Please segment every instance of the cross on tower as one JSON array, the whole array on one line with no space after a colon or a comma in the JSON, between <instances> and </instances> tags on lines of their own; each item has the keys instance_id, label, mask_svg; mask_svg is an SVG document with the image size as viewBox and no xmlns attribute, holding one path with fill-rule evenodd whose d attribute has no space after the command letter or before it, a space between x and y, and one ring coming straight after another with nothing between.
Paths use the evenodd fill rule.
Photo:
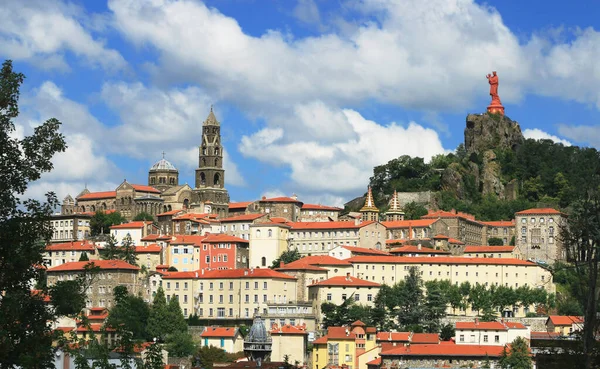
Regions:
<instances>
[{"instance_id":1,"label":"cross on tower","mask_svg":"<svg viewBox=\"0 0 600 369\"><path fill-rule=\"evenodd\" d=\"M162 151L162 156L163 160L165 157L165 153L166 152Z\"/></svg>"}]
</instances>

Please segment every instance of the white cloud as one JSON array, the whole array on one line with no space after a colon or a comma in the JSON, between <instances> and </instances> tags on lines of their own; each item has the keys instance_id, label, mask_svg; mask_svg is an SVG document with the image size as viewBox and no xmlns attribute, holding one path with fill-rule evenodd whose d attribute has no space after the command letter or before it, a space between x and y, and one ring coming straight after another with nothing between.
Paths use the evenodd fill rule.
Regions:
<instances>
[{"instance_id":1,"label":"white cloud","mask_svg":"<svg viewBox=\"0 0 600 369\"><path fill-rule=\"evenodd\" d=\"M573 141L578 143L590 145L596 148L600 148L600 126L571 125L563 124L558 125L558 130L561 135Z\"/></svg>"},{"instance_id":2,"label":"white cloud","mask_svg":"<svg viewBox=\"0 0 600 369\"><path fill-rule=\"evenodd\" d=\"M523 136L526 138L534 139L538 140L542 139L546 139L554 141L556 143L560 143L566 146L570 146L573 145L569 141L543 131L539 129L535 128L536 129L525 129L523 132Z\"/></svg>"},{"instance_id":3,"label":"white cloud","mask_svg":"<svg viewBox=\"0 0 600 369\"><path fill-rule=\"evenodd\" d=\"M301 141L287 136L282 129L272 128L265 128L250 136L243 136L240 146L242 154L271 164L290 166L293 185L300 189L308 196L316 194L337 196L355 193L364 189L372 172L373 167L405 154L427 158L445 152L436 132L412 122L405 126L394 123L384 126L366 119L354 110L346 109L341 112L354 137L349 139L343 136L336 142L312 140Z\"/></svg>"},{"instance_id":4,"label":"white cloud","mask_svg":"<svg viewBox=\"0 0 600 369\"><path fill-rule=\"evenodd\" d=\"M320 12L318 7L314 0L299 0L293 10L293 15L300 21L307 24L312 25L317 25L322 29Z\"/></svg>"},{"instance_id":5,"label":"white cloud","mask_svg":"<svg viewBox=\"0 0 600 369\"><path fill-rule=\"evenodd\" d=\"M59 1L29 1L7 0L0 5L0 47L1 53L4 57L16 60L27 60L42 68L65 70L69 68L64 59L64 53L68 52L85 59L88 63L112 70L122 68L127 64L120 53L113 49L106 48L103 42L92 36L91 32L84 27L89 19L82 10L72 5L64 4Z\"/></svg>"}]
</instances>

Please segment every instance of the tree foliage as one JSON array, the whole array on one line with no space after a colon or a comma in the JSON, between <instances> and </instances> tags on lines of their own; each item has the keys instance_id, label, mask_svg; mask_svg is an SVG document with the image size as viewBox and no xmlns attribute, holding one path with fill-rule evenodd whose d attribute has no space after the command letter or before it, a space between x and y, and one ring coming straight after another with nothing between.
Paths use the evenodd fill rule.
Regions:
<instances>
[{"instance_id":1,"label":"tree foliage","mask_svg":"<svg viewBox=\"0 0 600 369\"><path fill-rule=\"evenodd\" d=\"M200 367L206 369L212 369L213 367L214 363L232 362L239 358L244 356L243 352L237 353L228 353L222 349L211 345L209 346L203 346L198 349L194 354L193 363L195 367Z\"/></svg>"},{"instance_id":2,"label":"tree foliage","mask_svg":"<svg viewBox=\"0 0 600 369\"><path fill-rule=\"evenodd\" d=\"M131 220L136 221L154 221L154 217L150 214L146 212L140 212Z\"/></svg>"},{"instance_id":3,"label":"tree foliage","mask_svg":"<svg viewBox=\"0 0 600 369\"><path fill-rule=\"evenodd\" d=\"M92 236L95 236L103 234L110 234L110 226L115 225L121 224L126 222L126 218L122 216L120 212L116 211L109 213L108 214L101 210L97 210L90 220L90 232Z\"/></svg>"},{"instance_id":4,"label":"tree foliage","mask_svg":"<svg viewBox=\"0 0 600 369\"><path fill-rule=\"evenodd\" d=\"M166 319L169 313L165 295L162 287L159 287L155 296L150 310L148 319L147 332L150 337L155 338L162 341L171 330L169 319Z\"/></svg>"},{"instance_id":5,"label":"tree foliage","mask_svg":"<svg viewBox=\"0 0 600 369\"><path fill-rule=\"evenodd\" d=\"M121 245L118 245L117 241L114 235L110 235L107 241L105 246L100 255L102 259L109 260L122 260L132 265L137 265L137 259L134 242L128 233L123 239Z\"/></svg>"},{"instance_id":6,"label":"tree foliage","mask_svg":"<svg viewBox=\"0 0 600 369\"><path fill-rule=\"evenodd\" d=\"M295 248L291 249L289 249L285 251L276 259L275 259L270 267L271 269L275 269L280 267L281 262L287 264L300 259L301 257L299 251Z\"/></svg>"},{"instance_id":7,"label":"tree foliage","mask_svg":"<svg viewBox=\"0 0 600 369\"><path fill-rule=\"evenodd\" d=\"M496 237L492 237L488 239L488 245L491 246L502 246L504 245L504 241L500 238Z\"/></svg>"},{"instance_id":8,"label":"tree foliage","mask_svg":"<svg viewBox=\"0 0 600 369\"><path fill-rule=\"evenodd\" d=\"M140 297L129 294L125 286L116 286L113 291L113 295L115 300L115 304L110 310L106 323L108 326L121 329L130 332L133 340L145 340L151 338L146 331L150 310L149 305Z\"/></svg>"},{"instance_id":9,"label":"tree foliage","mask_svg":"<svg viewBox=\"0 0 600 369\"><path fill-rule=\"evenodd\" d=\"M505 346L502 353L499 363L502 369L532 369L532 361L531 356L529 350L529 346L526 340L521 337L517 337L510 345L510 347Z\"/></svg>"}]
</instances>

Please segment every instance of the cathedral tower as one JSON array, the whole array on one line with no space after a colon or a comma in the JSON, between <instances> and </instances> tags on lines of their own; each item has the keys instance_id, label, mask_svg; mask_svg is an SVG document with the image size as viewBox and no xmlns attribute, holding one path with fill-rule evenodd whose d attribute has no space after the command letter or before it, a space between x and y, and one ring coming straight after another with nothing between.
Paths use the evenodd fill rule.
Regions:
<instances>
[{"instance_id":1,"label":"cathedral tower","mask_svg":"<svg viewBox=\"0 0 600 369\"><path fill-rule=\"evenodd\" d=\"M194 194L196 194L194 203L204 203L204 208L206 212L214 213L222 217L227 216L228 211L229 197L228 193L224 186L225 180L223 165L223 149L220 132L220 124L217 120L211 106L211 110L202 127L202 141L199 147L199 167L196 169Z\"/></svg>"},{"instance_id":2,"label":"cathedral tower","mask_svg":"<svg viewBox=\"0 0 600 369\"><path fill-rule=\"evenodd\" d=\"M404 220L405 213L402 211L398 197L397 191L395 190L394 189L394 193L389 203L389 208L387 212L386 213L386 220L389 221L395 221Z\"/></svg>"},{"instance_id":3,"label":"cathedral tower","mask_svg":"<svg viewBox=\"0 0 600 369\"><path fill-rule=\"evenodd\" d=\"M179 172L171 163L164 158L165 153L163 151L163 157L150 168L148 176L148 185L153 187L163 192L167 189L179 185L178 180L178 176Z\"/></svg>"},{"instance_id":4,"label":"cathedral tower","mask_svg":"<svg viewBox=\"0 0 600 369\"><path fill-rule=\"evenodd\" d=\"M362 221L379 221L379 209L375 205L374 199L372 193L371 187L369 185L367 195L364 206L359 210L362 214Z\"/></svg>"}]
</instances>

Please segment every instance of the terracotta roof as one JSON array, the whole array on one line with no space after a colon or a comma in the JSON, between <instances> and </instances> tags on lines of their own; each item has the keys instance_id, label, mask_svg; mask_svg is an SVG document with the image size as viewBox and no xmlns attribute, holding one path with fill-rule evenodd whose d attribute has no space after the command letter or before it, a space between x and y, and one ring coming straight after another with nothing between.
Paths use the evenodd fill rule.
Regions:
<instances>
[{"instance_id":1,"label":"terracotta roof","mask_svg":"<svg viewBox=\"0 0 600 369\"><path fill-rule=\"evenodd\" d=\"M353 229L362 228L375 222L373 221L364 221L358 224L354 222L344 221L330 221L326 222L289 222L288 225L290 225L293 230L314 229Z\"/></svg>"},{"instance_id":2,"label":"terracotta roof","mask_svg":"<svg viewBox=\"0 0 600 369\"><path fill-rule=\"evenodd\" d=\"M269 219L271 223L288 223L289 221L288 219L281 217L271 217Z\"/></svg>"},{"instance_id":3,"label":"terracotta roof","mask_svg":"<svg viewBox=\"0 0 600 369\"><path fill-rule=\"evenodd\" d=\"M532 262L511 258L490 258L474 257L470 258L446 256L430 257L408 257L392 256L384 258L372 256L356 256L345 260L351 263L383 263L406 264L444 264L473 265L477 264L482 265L510 265L533 266L537 266L537 264Z\"/></svg>"},{"instance_id":4,"label":"terracotta roof","mask_svg":"<svg viewBox=\"0 0 600 369\"><path fill-rule=\"evenodd\" d=\"M359 326L365 326L367 325L363 322L359 320L354 321L356 322L351 323L350 327Z\"/></svg>"},{"instance_id":5,"label":"terracotta roof","mask_svg":"<svg viewBox=\"0 0 600 369\"><path fill-rule=\"evenodd\" d=\"M199 271L199 279L226 279L249 278L274 278L281 279L296 280L296 278L292 276L267 268L259 268L249 269L246 268L242 269L214 270L202 272L203 271Z\"/></svg>"},{"instance_id":6,"label":"terracotta roof","mask_svg":"<svg viewBox=\"0 0 600 369\"><path fill-rule=\"evenodd\" d=\"M306 327L299 326L295 326L288 324L285 325L272 328L270 332L272 334L270 335L278 334L282 334L303 335L307 335L308 333L305 328Z\"/></svg>"},{"instance_id":7,"label":"terracotta roof","mask_svg":"<svg viewBox=\"0 0 600 369\"><path fill-rule=\"evenodd\" d=\"M380 256L391 255L387 252L370 248L367 248L352 246L343 245L339 247L341 247L350 251L353 253L357 254L376 255L382 255Z\"/></svg>"},{"instance_id":8,"label":"terracotta roof","mask_svg":"<svg viewBox=\"0 0 600 369\"><path fill-rule=\"evenodd\" d=\"M152 223L151 222L141 221L132 221L134 222L125 223L111 226L110 229L130 229L143 228L147 225Z\"/></svg>"},{"instance_id":9,"label":"terracotta roof","mask_svg":"<svg viewBox=\"0 0 600 369\"><path fill-rule=\"evenodd\" d=\"M388 252L391 254L428 254L450 254L450 251L438 250L427 247L422 246L419 250L419 246L409 245L398 247L393 249Z\"/></svg>"},{"instance_id":10,"label":"terracotta roof","mask_svg":"<svg viewBox=\"0 0 600 369\"><path fill-rule=\"evenodd\" d=\"M226 218L219 220L222 222L220 223L227 222L233 222L248 221L252 221L265 216L268 214L262 214L256 213L254 214L244 214Z\"/></svg>"},{"instance_id":11,"label":"terracotta roof","mask_svg":"<svg viewBox=\"0 0 600 369\"><path fill-rule=\"evenodd\" d=\"M377 357L377 358L373 360L366 363L368 365L373 365L377 366L381 365L382 361L381 357Z\"/></svg>"},{"instance_id":12,"label":"terracotta roof","mask_svg":"<svg viewBox=\"0 0 600 369\"><path fill-rule=\"evenodd\" d=\"M172 238L173 237L169 235L151 234L141 238L141 241L148 241L167 240L171 240Z\"/></svg>"},{"instance_id":13,"label":"terracotta roof","mask_svg":"<svg viewBox=\"0 0 600 369\"><path fill-rule=\"evenodd\" d=\"M225 234L221 233L219 234L207 234L205 238L202 242L205 243L219 243L223 242L236 243L245 243L245 244L249 243L249 241L238 237L232 236Z\"/></svg>"},{"instance_id":14,"label":"terracotta roof","mask_svg":"<svg viewBox=\"0 0 600 369\"><path fill-rule=\"evenodd\" d=\"M143 185L131 184L132 187L137 191L143 192L154 193L160 194L161 192L157 189L153 187L145 185Z\"/></svg>"},{"instance_id":15,"label":"terracotta roof","mask_svg":"<svg viewBox=\"0 0 600 369\"><path fill-rule=\"evenodd\" d=\"M488 226L493 227L514 227L515 225L515 221L513 220L509 221L482 221L481 223Z\"/></svg>"},{"instance_id":16,"label":"terracotta roof","mask_svg":"<svg viewBox=\"0 0 600 369\"><path fill-rule=\"evenodd\" d=\"M325 280L316 282L308 286L336 286L349 287L378 287L381 285L379 283L364 280L350 276L351 277L345 276L337 276Z\"/></svg>"},{"instance_id":17,"label":"terracotta roof","mask_svg":"<svg viewBox=\"0 0 600 369\"><path fill-rule=\"evenodd\" d=\"M328 255L312 255L310 256L306 256L293 262L284 265L278 269L291 270L299 270L306 269L309 267L317 267L323 265L329 266L330 265L341 265L350 266L351 264L347 261L338 259Z\"/></svg>"},{"instance_id":18,"label":"terracotta roof","mask_svg":"<svg viewBox=\"0 0 600 369\"><path fill-rule=\"evenodd\" d=\"M192 244L198 246L200 246L204 240L206 236L196 235L176 235L168 241L171 245L188 244Z\"/></svg>"},{"instance_id":19,"label":"terracotta roof","mask_svg":"<svg viewBox=\"0 0 600 369\"><path fill-rule=\"evenodd\" d=\"M470 214L461 212L451 211L447 211L439 210L437 211L429 212L428 214L421 217L421 219L445 218L454 218L458 217L474 221L476 221L474 216Z\"/></svg>"},{"instance_id":20,"label":"terracotta roof","mask_svg":"<svg viewBox=\"0 0 600 369\"><path fill-rule=\"evenodd\" d=\"M395 342L393 341L409 342L410 336L411 336L411 332L379 332L376 336L376 340L379 341L386 341Z\"/></svg>"},{"instance_id":21,"label":"terracotta roof","mask_svg":"<svg viewBox=\"0 0 600 369\"><path fill-rule=\"evenodd\" d=\"M416 228L427 227L431 225L437 221L437 219L421 219L417 220L406 220L390 221L386 221L380 222L389 229L405 228L414 227Z\"/></svg>"},{"instance_id":22,"label":"terracotta roof","mask_svg":"<svg viewBox=\"0 0 600 369\"><path fill-rule=\"evenodd\" d=\"M157 213L157 217L164 216L175 215L181 212L183 212L183 210L179 209L175 209L177 210L173 210L165 212L158 214Z\"/></svg>"},{"instance_id":23,"label":"terracotta roof","mask_svg":"<svg viewBox=\"0 0 600 369\"><path fill-rule=\"evenodd\" d=\"M46 246L45 251L94 251L95 249L94 244L87 241L72 241L70 242L63 243L48 245Z\"/></svg>"},{"instance_id":24,"label":"terracotta roof","mask_svg":"<svg viewBox=\"0 0 600 369\"><path fill-rule=\"evenodd\" d=\"M565 326L569 326L573 324L583 324L584 322L583 318L579 316L566 316L552 315L548 318L552 323L552 324L556 326L559 325Z\"/></svg>"},{"instance_id":25,"label":"terracotta roof","mask_svg":"<svg viewBox=\"0 0 600 369\"><path fill-rule=\"evenodd\" d=\"M149 244L151 245L143 246L136 246L135 248L135 252L138 253L159 253L162 251L162 247L156 244Z\"/></svg>"},{"instance_id":26,"label":"terracotta roof","mask_svg":"<svg viewBox=\"0 0 600 369\"><path fill-rule=\"evenodd\" d=\"M450 239L450 237L442 234L439 234L435 236L434 235L433 239Z\"/></svg>"},{"instance_id":27,"label":"terracotta roof","mask_svg":"<svg viewBox=\"0 0 600 369\"><path fill-rule=\"evenodd\" d=\"M180 271L176 272L168 272L164 273L162 278L165 279L195 279L199 277L200 273L197 271L184 271L178 272Z\"/></svg>"},{"instance_id":28,"label":"terracotta roof","mask_svg":"<svg viewBox=\"0 0 600 369\"><path fill-rule=\"evenodd\" d=\"M323 337L321 337L317 339L312 342L314 344L312 345L319 344L326 344L327 342L327 337L325 336Z\"/></svg>"},{"instance_id":29,"label":"terracotta roof","mask_svg":"<svg viewBox=\"0 0 600 369\"><path fill-rule=\"evenodd\" d=\"M302 208L300 209L305 210L316 210L335 211L341 211L344 209L337 207L328 206L317 204L303 204Z\"/></svg>"},{"instance_id":30,"label":"terracotta roof","mask_svg":"<svg viewBox=\"0 0 600 369\"><path fill-rule=\"evenodd\" d=\"M195 220L207 218L210 215L207 213L186 213L173 218L172 220L174 221L183 220Z\"/></svg>"},{"instance_id":31,"label":"terracotta roof","mask_svg":"<svg viewBox=\"0 0 600 369\"><path fill-rule=\"evenodd\" d=\"M492 357L500 357L505 346L490 346L458 344L414 344L416 345L404 346L397 346L394 348L380 353L381 356L448 356L452 357L457 356L463 356L483 357L487 356Z\"/></svg>"},{"instance_id":32,"label":"terracotta roof","mask_svg":"<svg viewBox=\"0 0 600 369\"><path fill-rule=\"evenodd\" d=\"M339 340L340 339L350 339L352 340L356 339L356 334L351 332L349 327L328 327L327 330L327 334L326 336L328 340L331 339Z\"/></svg>"},{"instance_id":33,"label":"terracotta roof","mask_svg":"<svg viewBox=\"0 0 600 369\"><path fill-rule=\"evenodd\" d=\"M513 252L515 247L516 246L465 246L464 253L481 253L492 252L490 253L499 252Z\"/></svg>"},{"instance_id":34,"label":"terracotta roof","mask_svg":"<svg viewBox=\"0 0 600 369\"><path fill-rule=\"evenodd\" d=\"M89 324L89 328L91 329L88 329L88 327L83 325L78 327L77 328L77 332L87 332L91 330L92 331L98 333L96 332L101 332L103 325L104 324ZM113 328L108 328L108 327L104 329L107 331L115 331L115 329Z\"/></svg>"},{"instance_id":35,"label":"terracotta roof","mask_svg":"<svg viewBox=\"0 0 600 369\"><path fill-rule=\"evenodd\" d=\"M52 268L48 269L48 272L69 271L82 271L86 266L97 267L103 270L139 270L139 267L130 264L124 261L120 260L95 260L89 261L68 262Z\"/></svg>"},{"instance_id":36,"label":"terracotta roof","mask_svg":"<svg viewBox=\"0 0 600 369\"><path fill-rule=\"evenodd\" d=\"M235 209L245 209L249 205L253 202L252 201L249 201L245 202L230 202L228 207L229 207L230 210Z\"/></svg>"},{"instance_id":37,"label":"terracotta roof","mask_svg":"<svg viewBox=\"0 0 600 369\"><path fill-rule=\"evenodd\" d=\"M38 295L42 297L43 302L49 302L51 301L51 297L47 294L46 294L41 290L33 289L35 290L31 290L31 294L32 296L36 296Z\"/></svg>"},{"instance_id":38,"label":"terracotta roof","mask_svg":"<svg viewBox=\"0 0 600 369\"><path fill-rule=\"evenodd\" d=\"M438 333L414 333L411 337L411 343L414 344L435 344L439 343L440 339Z\"/></svg>"},{"instance_id":39,"label":"terracotta roof","mask_svg":"<svg viewBox=\"0 0 600 369\"><path fill-rule=\"evenodd\" d=\"M377 332L377 328L375 327L367 327L366 330L367 333L375 333Z\"/></svg>"},{"instance_id":40,"label":"terracotta roof","mask_svg":"<svg viewBox=\"0 0 600 369\"><path fill-rule=\"evenodd\" d=\"M225 327L206 327L204 331L202 332L200 336L204 338L213 337L228 337L232 338L236 336L238 330L237 328Z\"/></svg>"},{"instance_id":41,"label":"terracotta roof","mask_svg":"<svg viewBox=\"0 0 600 369\"><path fill-rule=\"evenodd\" d=\"M82 195L79 197L77 197L77 200L86 200L101 199L116 198L116 191L106 191L102 192L92 192Z\"/></svg>"},{"instance_id":42,"label":"terracotta roof","mask_svg":"<svg viewBox=\"0 0 600 369\"><path fill-rule=\"evenodd\" d=\"M265 198L264 197L259 201L262 202L273 202L292 203L302 203L302 202L296 199L289 197L283 197Z\"/></svg>"},{"instance_id":43,"label":"terracotta roof","mask_svg":"<svg viewBox=\"0 0 600 369\"><path fill-rule=\"evenodd\" d=\"M515 213L517 215L525 215L529 214L542 215L556 215L560 214L564 215L564 213L552 208L531 208L533 209L528 209Z\"/></svg>"},{"instance_id":44,"label":"terracotta roof","mask_svg":"<svg viewBox=\"0 0 600 369\"><path fill-rule=\"evenodd\" d=\"M517 322L504 322L505 325L510 329L527 329L527 327L521 323Z\"/></svg>"}]
</instances>

